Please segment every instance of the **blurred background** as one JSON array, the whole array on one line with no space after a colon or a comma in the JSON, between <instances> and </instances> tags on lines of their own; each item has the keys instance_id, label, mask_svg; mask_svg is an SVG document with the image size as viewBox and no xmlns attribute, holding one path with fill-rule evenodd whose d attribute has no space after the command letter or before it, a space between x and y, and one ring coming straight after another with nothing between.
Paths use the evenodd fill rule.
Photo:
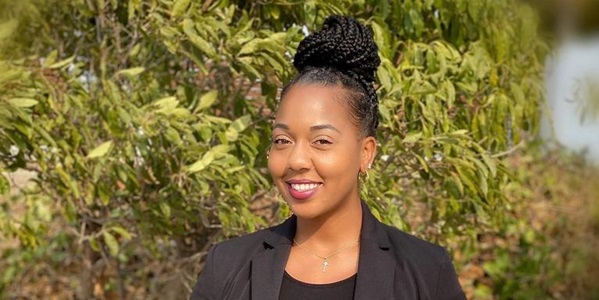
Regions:
<instances>
[{"instance_id":1,"label":"blurred background","mask_svg":"<svg viewBox=\"0 0 599 300\"><path fill-rule=\"evenodd\" d=\"M277 194L266 168L266 154L270 141L270 123L280 89L294 74L291 62L299 41L332 13L355 16L372 28L382 61L376 84L380 101L379 154L368 181L362 183L363 197L381 220L449 249L468 299L599 299L599 124L599 0L501 0L303 1L281 0L245 1L207 0L0 0L0 299L187 299L211 244L278 223L289 215L289 210Z\"/></svg>"}]
</instances>

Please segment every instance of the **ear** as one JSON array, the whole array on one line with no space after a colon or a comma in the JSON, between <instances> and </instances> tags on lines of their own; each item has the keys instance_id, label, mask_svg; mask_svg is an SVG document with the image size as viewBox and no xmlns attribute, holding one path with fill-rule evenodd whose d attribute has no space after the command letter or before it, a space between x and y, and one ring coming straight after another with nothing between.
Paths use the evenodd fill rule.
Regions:
<instances>
[{"instance_id":1,"label":"ear","mask_svg":"<svg viewBox=\"0 0 599 300\"><path fill-rule=\"evenodd\" d=\"M373 162L376 155L377 147L377 143L375 138L371 136L367 136L362 141L361 150L362 154L361 157L360 172L367 172Z\"/></svg>"}]
</instances>

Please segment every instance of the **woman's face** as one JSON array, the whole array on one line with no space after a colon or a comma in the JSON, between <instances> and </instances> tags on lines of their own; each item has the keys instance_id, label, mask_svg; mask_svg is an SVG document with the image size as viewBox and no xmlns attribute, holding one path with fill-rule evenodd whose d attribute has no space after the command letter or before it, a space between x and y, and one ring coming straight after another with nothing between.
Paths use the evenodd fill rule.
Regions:
<instances>
[{"instance_id":1,"label":"woman's face","mask_svg":"<svg viewBox=\"0 0 599 300\"><path fill-rule=\"evenodd\" d=\"M294 214L302 218L311 219L328 216L337 211L342 211L352 200L359 201L358 176L360 171L366 171L374 157L376 146L374 138L361 136L359 128L353 123L348 104L344 103L344 90L339 87L329 87L313 84L296 84L287 91L279 107L273 127L272 142L268 164L269 170L278 189Z\"/></svg>"}]
</instances>

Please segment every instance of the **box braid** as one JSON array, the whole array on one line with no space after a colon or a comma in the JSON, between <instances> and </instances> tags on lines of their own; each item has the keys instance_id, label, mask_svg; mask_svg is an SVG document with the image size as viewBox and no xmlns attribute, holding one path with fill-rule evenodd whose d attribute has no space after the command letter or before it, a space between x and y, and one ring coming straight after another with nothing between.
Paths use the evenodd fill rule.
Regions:
<instances>
[{"instance_id":1,"label":"box braid","mask_svg":"<svg viewBox=\"0 0 599 300\"><path fill-rule=\"evenodd\" d=\"M363 25L351 18L343 16L330 16L325 20L322 30L309 35L299 45L293 64L298 71L298 75L286 85L282 93L282 98L290 87L296 84L321 84L327 86L335 86L342 85L347 91L346 95L351 113L364 135L369 136L375 136L379 121L378 110L378 99L373 84L376 70L380 63L377 46L374 41L371 32Z\"/></svg>"}]
</instances>

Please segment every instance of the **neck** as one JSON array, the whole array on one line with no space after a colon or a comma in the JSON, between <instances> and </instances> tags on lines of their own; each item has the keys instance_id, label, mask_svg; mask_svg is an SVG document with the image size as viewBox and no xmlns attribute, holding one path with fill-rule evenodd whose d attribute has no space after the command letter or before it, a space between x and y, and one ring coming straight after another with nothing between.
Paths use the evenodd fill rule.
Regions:
<instances>
[{"instance_id":1,"label":"neck","mask_svg":"<svg viewBox=\"0 0 599 300\"><path fill-rule=\"evenodd\" d=\"M360 200L352 201L335 211L332 215L322 216L318 218L310 219L303 219L298 217L295 239L299 244L310 246L314 249L330 250L339 248L355 242L359 239L362 222L362 209Z\"/></svg>"}]
</instances>

